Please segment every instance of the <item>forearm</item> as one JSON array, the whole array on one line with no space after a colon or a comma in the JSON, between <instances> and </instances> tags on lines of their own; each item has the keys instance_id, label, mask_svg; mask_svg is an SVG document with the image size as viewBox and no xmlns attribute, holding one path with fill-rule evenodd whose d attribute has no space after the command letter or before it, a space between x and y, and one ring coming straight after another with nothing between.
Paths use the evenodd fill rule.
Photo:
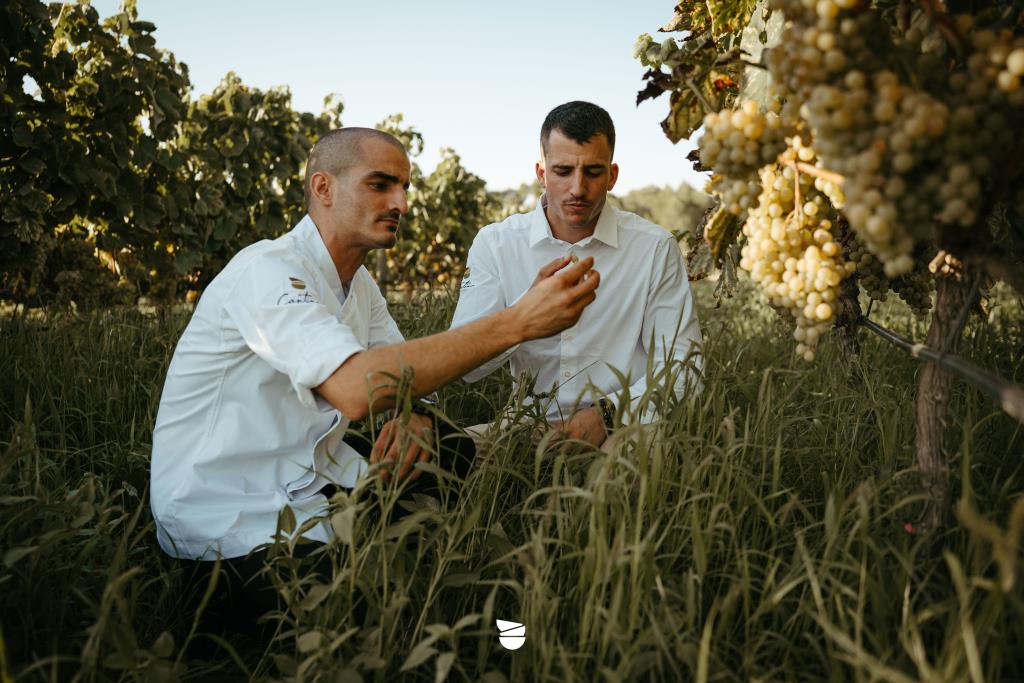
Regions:
<instances>
[{"instance_id":1,"label":"forearm","mask_svg":"<svg viewBox=\"0 0 1024 683\"><path fill-rule=\"evenodd\" d=\"M458 378L523 340L513 310L506 310L448 331L402 343L376 347L351 357L317 389L322 396L351 419L360 419L370 412L394 406L396 381L406 369L411 370L411 391L415 397L425 395Z\"/></svg>"}]
</instances>

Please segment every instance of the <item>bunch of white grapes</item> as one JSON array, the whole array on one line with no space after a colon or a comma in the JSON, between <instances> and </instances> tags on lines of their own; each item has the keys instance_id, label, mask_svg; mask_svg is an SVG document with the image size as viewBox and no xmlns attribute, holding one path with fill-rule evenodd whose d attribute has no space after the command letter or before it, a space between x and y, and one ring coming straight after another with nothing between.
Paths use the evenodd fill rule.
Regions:
<instances>
[{"instance_id":1,"label":"bunch of white grapes","mask_svg":"<svg viewBox=\"0 0 1024 683\"><path fill-rule=\"evenodd\" d=\"M777 0L790 21L779 47L767 51L767 61L780 95L801 101L798 114L805 125L804 136L811 140L820 158L820 165L843 176L842 188L831 188L830 197L839 189L843 196L837 203L860 239L884 266L886 276L893 278L912 269L915 234L930 225L932 207L907 194L907 180L902 176L922 161L915 154L927 151L944 129L945 111L935 102L901 87L894 75L883 68L878 42L887 40L887 34L876 12L850 13L853 2Z\"/></svg>"},{"instance_id":2,"label":"bunch of white grapes","mask_svg":"<svg viewBox=\"0 0 1024 683\"><path fill-rule=\"evenodd\" d=\"M895 41L880 15L850 0L774 0L774 6L784 11L789 21L780 45L765 53L776 95L786 99L783 115L798 102L799 121L784 121L785 126L798 127L820 155L820 165L843 176L841 207L858 237L883 265L887 279L894 280L915 270L915 244L927 243L935 237L936 224L960 230L976 230L984 207L984 190L994 167L1015 145L1024 94L1019 82L1024 64L1024 39L1006 31L973 30L968 21L960 24L967 37L968 57L960 68L950 71L941 57L923 48L923 35L917 28ZM914 81L896 76L895 66L914 76Z\"/></svg>"},{"instance_id":3,"label":"bunch of white grapes","mask_svg":"<svg viewBox=\"0 0 1024 683\"><path fill-rule=\"evenodd\" d=\"M819 339L834 323L835 303L841 282L856 270L856 263L844 259L841 246L833 234L834 218L828 198L814 187L814 178L796 171L796 152L790 148L782 157L779 164L767 165L760 170L761 188L757 206L751 209L743 226L746 242L741 251L740 265L759 286L771 305L790 314L795 322L794 338L798 343L795 351L808 362L813 361Z\"/></svg>"},{"instance_id":4,"label":"bunch of white grapes","mask_svg":"<svg viewBox=\"0 0 1024 683\"><path fill-rule=\"evenodd\" d=\"M872 71L881 66L877 42L885 30L877 14L871 12L854 15L847 13L839 15L840 9L850 9L855 2L836 3L828 0L818 2L797 0L771 0L772 10L782 10L789 22L783 32L778 46L765 51L765 60L772 76L772 88L775 95L783 100L801 103L807 100L813 86L836 81L853 68ZM799 103L793 110L799 114Z\"/></svg>"},{"instance_id":5,"label":"bunch of white grapes","mask_svg":"<svg viewBox=\"0 0 1024 683\"><path fill-rule=\"evenodd\" d=\"M1008 95L1010 103L1020 107L1024 95L1021 91L1021 79L1024 75L1024 37L1012 35L1009 31L1000 31L982 30L974 33L971 38L975 53L983 55L985 59L973 65L973 72L984 71L986 79L990 81L994 79L999 90Z\"/></svg>"},{"instance_id":6,"label":"bunch of white grapes","mask_svg":"<svg viewBox=\"0 0 1024 683\"><path fill-rule=\"evenodd\" d=\"M735 109L708 113L704 120L705 132L698 144L701 163L715 172L716 176L710 183L709 190L719 198L721 206L742 219L757 200L760 188L756 172L767 163L773 163L786 146L785 135L778 112L761 110L755 101L746 100Z\"/></svg>"},{"instance_id":7,"label":"bunch of white grapes","mask_svg":"<svg viewBox=\"0 0 1024 683\"><path fill-rule=\"evenodd\" d=\"M860 70L850 70L838 85L816 85L803 109L823 166L843 175L844 212L851 226L870 251L882 262L887 276L891 279L910 271L914 264L912 253L916 239L926 238L929 234L940 196L936 183L941 186L945 169L933 159L936 147L941 147L949 116L946 106L928 95L903 86L892 72L881 70L868 77ZM954 190L970 189L954 184Z\"/></svg>"},{"instance_id":8,"label":"bunch of white grapes","mask_svg":"<svg viewBox=\"0 0 1024 683\"><path fill-rule=\"evenodd\" d=\"M806 143L801 135L795 135L786 139L788 146L786 156L790 161L801 162L807 166L821 168L817 153L813 147ZM831 178L835 174L816 175L811 172L814 180L814 188L827 197L834 208L841 209L845 206L846 201L845 194L842 189L842 183Z\"/></svg>"}]
</instances>

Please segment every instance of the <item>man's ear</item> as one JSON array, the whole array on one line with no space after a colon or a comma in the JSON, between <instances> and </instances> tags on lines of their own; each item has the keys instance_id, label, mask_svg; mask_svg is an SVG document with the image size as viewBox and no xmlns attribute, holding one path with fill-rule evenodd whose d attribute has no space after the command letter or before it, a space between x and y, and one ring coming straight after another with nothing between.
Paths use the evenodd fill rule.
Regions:
<instances>
[{"instance_id":1,"label":"man's ear","mask_svg":"<svg viewBox=\"0 0 1024 683\"><path fill-rule=\"evenodd\" d=\"M619 169L617 164L611 163L609 171L609 180L608 191L612 190L617 181L618 173Z\"/></svg>"},{"instance_id":2,"label":"man's ear","mask_svg":"<svg viewBox=\"0 0 1024 683\"><path fill-rule=\"evenodd\" d=\"M331 206L333 202L333 195L330 176L326 173L322 171L316 171L310 179L310 193L311 197L316 199L319 203L325 206Z\"/></svg>"},{"instance_id":3,"label":"man's ear","mask_svg":"<svg viewBox=\"0 0 1024 683\"><path fill-rule=\"evenodd\" d=\"M544 162L543 158L535 163L535 173L538 180L542 188L546 189L545 178L545 169Z\"/></svg>"}]
</instances>

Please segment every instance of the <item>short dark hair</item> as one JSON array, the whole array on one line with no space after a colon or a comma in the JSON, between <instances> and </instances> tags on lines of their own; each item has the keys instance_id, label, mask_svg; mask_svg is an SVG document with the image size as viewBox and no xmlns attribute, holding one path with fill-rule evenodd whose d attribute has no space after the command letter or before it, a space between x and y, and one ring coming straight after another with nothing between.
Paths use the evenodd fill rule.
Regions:
<instances>
[{"instance_id":1,"label":"short dark hair","mask_svg":"<svg viewBox=\"0 0 1024 683\"><path fill-rule=\"evenodd\" d=\"M556 107L548 113L541 128L540 141L543 148L547 152L547 143L552 131L557 130L579 144L585 144L597 134L604 134L608 141L611 153L614 154L615 132L612 120L607 111L593 103L582 101L572 101Z\"/></svg>"}]
</instances>

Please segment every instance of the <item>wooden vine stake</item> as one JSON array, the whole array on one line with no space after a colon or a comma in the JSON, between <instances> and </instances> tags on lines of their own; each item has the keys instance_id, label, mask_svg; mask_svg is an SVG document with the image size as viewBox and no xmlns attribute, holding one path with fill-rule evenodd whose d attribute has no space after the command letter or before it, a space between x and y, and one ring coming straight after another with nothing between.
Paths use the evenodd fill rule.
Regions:
<instances>
[{"instance_id":1,"label":"wooden vine stake","mask_svg":"<svg viewBox=\"0 0 1024 683\"><path fill-rule=\"evenodd\" d=\"M925 361L920 374L915 405L916 431L916 456L926 500L921 522L923 532L941 527L949 510L949 458L943 443L952 376L937 363ZM935 270L936 297L926 344L947 353L956 353L967 317L963 313L970 304L974 280L981 276L948 255L941 255L932 263Z\"/></svg>"}]
</instances>

